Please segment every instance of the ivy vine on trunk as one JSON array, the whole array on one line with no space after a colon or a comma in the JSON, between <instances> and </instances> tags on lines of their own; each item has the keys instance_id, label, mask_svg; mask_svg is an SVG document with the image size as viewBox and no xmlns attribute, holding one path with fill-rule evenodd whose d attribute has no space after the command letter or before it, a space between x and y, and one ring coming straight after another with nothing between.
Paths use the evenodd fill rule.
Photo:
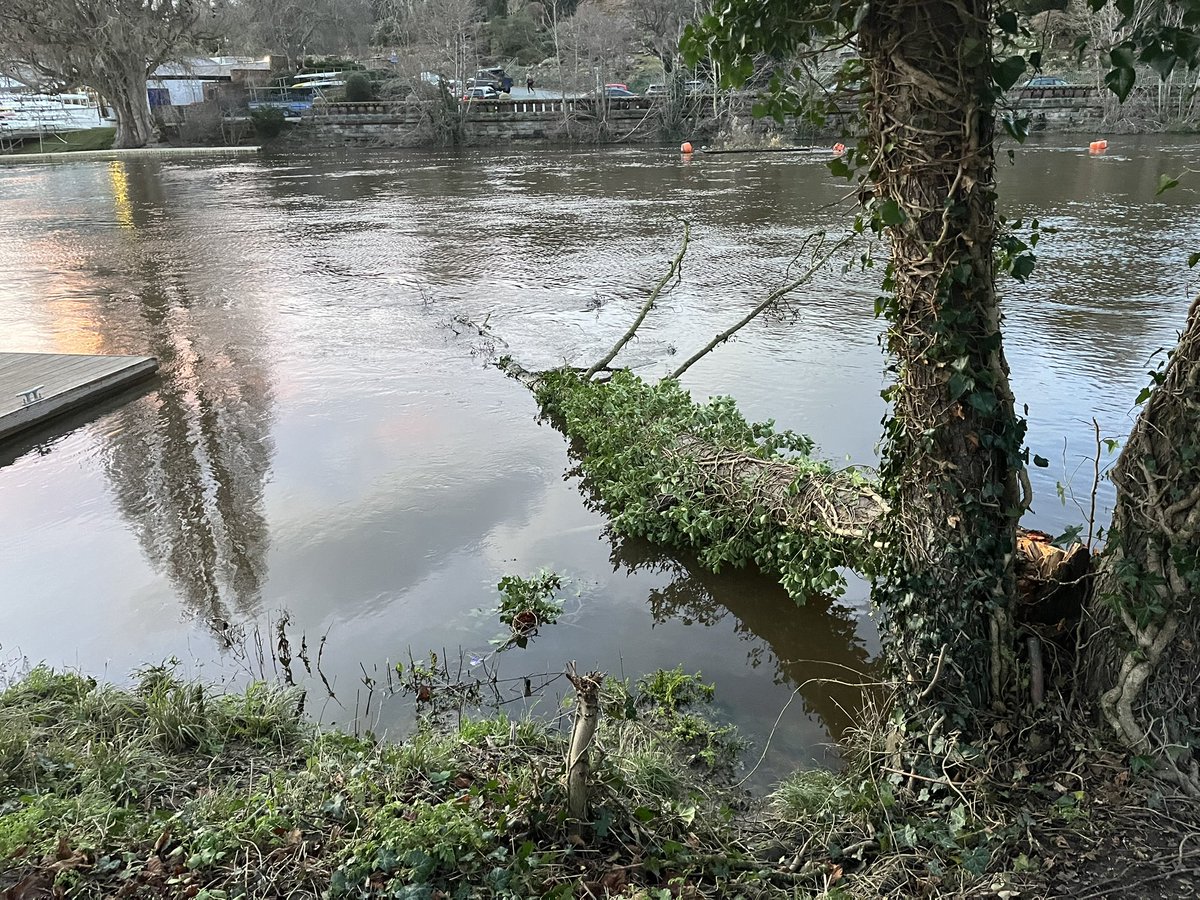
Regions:
<instances>
[{"instance_id":1,"label":"ivy vine on trunk","mask_svg":"<svg viewBox=\"0 0 1200 900\"><path fill-rule=\"evenodd\" d=\"M1023 18L1039 5L1021 0L726 0L685 35L685 50L692 62L708 54L734 86L747 80L764 54L785 74L797 60L836 49L851 50L834 87L806 94L779 76L763 109L777 116L842 114L848 98L859 97L859 114L848 127L862 130L858 145L830 164L833 172L856 180L862 208L857 227L888 235L892 254L877 310L888 319L886 342L894 374L885 429L883 482L890 513L883 528L884 560L875 577L875 594L885 621L885 652L896 676L914 689L901 692L895 715L898 733L918 733L930 748L937 732L972 740L989 714L1022 714L1016 687L1022 682L1014 628L1015 580L1011 569L1016 525L1024 506L1024 423L1016 414L1004 356L996 277L1001 268L1022 282L1033 268L1031 247L998 227L993 173L997 102L1028 70L1041 67ZM1200 619L1195 570L1200 544L1195 464L1196 313L1193 309L1186 334L1136 428L1115 474L1118 508L1093 607L1089 663L1094 705L1115 734L1134 750L1172 757L1172 770L1200 788L1194 750L1200 743L1197 704L1169 703L1184 686L1188 698L1197 698L1195 663ZM1123 17L1121 42L1105 50L1113 68L1104 82L1122 101L1132 90L1140 63L1166 73L1178 64L1200 67L1200 0L1170 0L1136 11L1134 0L1085 0L1093 12L1111 4ZM1014 139L1023 140L1027 121L1000 119Z\"/></svg>"},{"instance_id":2,"label":"ivy vine on trunk","mask_svg":"<svg viewBox=\"0 0 1200 900\"><path fill-rule=\"evenodd\" d=\"M883 478L892 496L893 517L886 532L893 564L876 581L876 594L884 619L889 658L899 678L922 686L906 716L918 718L925 734L939 721L972 731L974 713L1005 699L1013 684L1012 634L1016 527L1021 509L1018 481L1025 424L1016 418L1002 347L999 302L995 286L994 93L989 53L991 6L990 0L898 0L870 8L860 27L860 46L872 79L867 101L869 210L890 235L887 348L896 362L896 381L889 391L893 411L886 424Z\"/></svg>"},{"instance_id":3,"label":"ivy vine on trunk","mask_svg":"<svg viewBox=\"0 0 1200 900\"><path fill-rule=\"evenodd\" d=\"M1111 476L1117 488L1117 500L1105 558L1088 621L1086 673L1107 724L1133 753L1157 759L1162 772L1193 796L1200 796L1200 764L1195 751L1200 738L1200 669L1195 662L1200 643L1200 297L1192 304L1182 337L1162 371L1155 373L1155 385Z\"/></svg>"}]
</instances>

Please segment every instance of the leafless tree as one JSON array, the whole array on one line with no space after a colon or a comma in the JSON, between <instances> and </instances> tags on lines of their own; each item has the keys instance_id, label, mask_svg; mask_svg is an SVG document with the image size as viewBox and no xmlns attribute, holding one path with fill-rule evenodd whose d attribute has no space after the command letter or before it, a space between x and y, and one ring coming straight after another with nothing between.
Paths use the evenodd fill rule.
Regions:
<instances>
[{"instance_id":1,"label":"leafless tree","mask_svg":"<svg viewBox=\"0 0 1200 900\"><path fill-rule=\"evenodd\" d=\"M695 0L627 0L625 7L626 13L645 50L660 60L668 80L675 68L679 53L679 44L684 26L696 16Z\"/></svg>"},{"instance_id":2,"label":"leafless tree","mask_svg":"<svg viewBox=\"0 0 1200 900\"><path fill-rule=\"evenodd\" d=\"M436 72L446 79L462 82L472 74L478 61L476 48L482 11L478 0L378 0L376 7L378 19L375 43L379 46L390 46L401 50L398 68L401 72Z\"/></svg>"},{"instance_id":3,"label":"leafless tree","mask_svg":"<svg viewBox=\"0 0 1200 900\"><path fill-rule=\"evenodd\" d=\"M302 68L304 56L315 53L336 53L363 47L369 42L374 17L369 0L240 0L225 4L222 19L222 29L231 42L245 50L257 52L264 48L285 58L289 70Z\"/></svg>"},{"instance_id":4,"label":"leafless tree","mask_svg":"<svg viewBox=\"0 0 1200 900\"><path fill-rule=\"evenodd\" d=\"M633 27L623 11L594 0L583 0L572 17L558 24L561 33L559 44L571 57L576 88L586 87L597 91L603 99L603 86L609 79L611 73L628 51L633 39Z\"/></svg>"},{"instance_id":5,"label":"leafless tree","mask_svg":"<svg viewBox=\"0 0 1200 900\"><path fill-rule=\"evenodd\" d=\"M154 135L147 95L147 74L173 57L208 25L211 6L208 0L1 0L0 5L0 64L8 69L33 74L41 86L50 88L86 85L106 96L118 119L115 146L123 148L144 146Z\"/></svg>"}]
</instances>

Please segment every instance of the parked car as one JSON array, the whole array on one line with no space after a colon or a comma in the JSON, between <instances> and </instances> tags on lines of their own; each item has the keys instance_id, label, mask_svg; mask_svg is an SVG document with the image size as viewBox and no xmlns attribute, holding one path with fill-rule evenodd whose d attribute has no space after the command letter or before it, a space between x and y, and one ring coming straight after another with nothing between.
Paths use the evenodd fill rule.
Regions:
<instances>
[{"instance_id":1,"label":"parked car","mask_svg":"<svg viewBox=\"0 0 1200 900\"><path fill-rule=\"evenodd\" d=\"M667 92L665 84L650 84L645 91L645 96L650 97L665 96Z\"/></svg>"},{"instance_id":2,"label":"parked car","mask_svg":"<svg viewBox=\"0 0 1200 900\"><path fill-rule=\"evenodd\" d=\"M618 85L606 85L604 89L605 96L611 99L626 99L639 97L636 93L630 91L626 88Z\"/></svg>"},{"instance_id":3,"label":"parked car","mask_svg":"<svg viewBox=\"0 0 1200 900\"><path fill-rule=\"evenodd\" d=\"M490 85L476 85L468 88L467 92L462 96L463 101L480 100L491 100L499 98L499 92Z\"/></svg>"},{"instance_id":4,"label":"parked car","mask_svg":"<svg viewBox=\"0 0 1200 900\"><path fill-rule=\"evenodd\" d=\"M1069 80L1056 76L1047 76L1043 75L1034 77L1030 79L1025 83L1024 87L1030 87L1034 88L1045 87L1053 87L1066 86L1070 84Z\"/></svg>"},{"instance_id":5,"label":"parked car","mask_svg":"<svg viewBox=\"0 0 1200 900\"><path fill-rule=\"evenodd\" d=\"M513 80L502 67L481 68L477 70L474 77L468 81L468 87L490 86L498 93L510 91L513 84Z\"/></svg>"},{"instance_id":6,"label":"parked car","mask_svg":"<svg viewBox=\"0 0 1200 900\"><path fill-rule=\"evenodd\" d=\"M684 92L688 94L703 94L712 92L712 84L705 80L689 80L684 82Z\"/></svg>"}]
</instances>

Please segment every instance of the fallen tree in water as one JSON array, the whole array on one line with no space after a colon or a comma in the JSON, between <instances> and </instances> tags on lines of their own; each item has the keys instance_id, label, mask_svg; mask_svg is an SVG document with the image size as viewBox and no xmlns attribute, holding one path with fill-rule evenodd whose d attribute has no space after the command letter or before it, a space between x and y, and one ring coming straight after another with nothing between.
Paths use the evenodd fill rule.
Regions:
<instances>
[{"instance_id":1,"label":"fallen tree in water","mask_svg":"<svg viewBox=\"0 0 1200 900\"><path fill-rule=\"evenodd\" d=\"M772 422L748 423L730 397L719 397L699 404L672 378L652 384L627 371L610 371L602 381L587 378L586 373L567 368L532 374L507 357L500 366L533 390L541 408L571 440L588 485L621 534L645 538L667 546L692 548L709 569L752 564L777 577L795 599L840 587L839 567L870 570L871 529L887 509L867 469L835 466L812 456L813 442L804 435L776 429Z\"/></svg>"},{"instance_id":2,"label":"fallen tree in water","mask_svg":"<svg viewBox=\"0 0 1200 900\"><path fill-rule=\"evenodd\" d=\"M603 378L589 378L586 370L566 368L533 373L506 356L499 367L533 391L542 411L570 440L588 488L621 535L648 539L663 546L692 549L709 570L752 565L775 577L798 603L814 593L839 591L844 583L840 570L847 568L869 577L874 570L878 553L877 532L889 510L870 468L834 465L815 456L812 438L775 427L773 422L748 423L729 396L698 402L671 377L652 384L625 370L601 370ZM1090 554L1079 544L1064 553L1038 532L1022 532L1019 564L1024 619L1053 626L1078 619Z\"/></svg>"},{"instance_id":3,"label":"fallen tree in water","mask_svg":"<svg viewBox=\"0 0 1200 900\"><path fill-rule=\"evenodd\" d=\"M763 314L776 309L850 244L850 237L831 242L822 231L805 239L793 263L805 258L799 274L792 274L729 328L719 334L658 383L647 382L631 372L608 367L634 336L673 277L679 278L691 231L686 221L679 250L642 305L633 324L599 360L586 369L565 367L535 373L510 357L500 358L498 367L533 391L541 409L571 441L588 486L621 535L646 538L664 546L695 550L702 564L713 571L752 564L776 578L797 602L814 593L839 592L844 583L839 568L872 571L874 529L889 509L875 485L875 472L861 467L839 467L813 456L814 442L807 436L775 428L773 421L749 423L729 396L698 403L678 384L683 372Z\"/></svg>"},{"instance_id":4,"label":"fallen tree in water","mask_svg":"<svg viewBox=\"0 0 1200 900\"><path fill-rule=\"evenodd\" d=\"M679 277L691 233L685 221L681 245L666 274L656 282L633 322L607 353L587 369L567 366L537 373L508 356L499 361L500 368L532 390L543 412L568 438L592 496L609 517L617 534L650 540L663 547L691 550L710 571L753 565L777 580L797 603L817 593L840 594L846 568L874 580L885 565L893 516L876 472L868 467L835 465L816 456L812 438L776 428L773 422L748 423L729 396L696 403L678 381L695 362L717 349L762 314L776 310L849 244L849 239L831 242L819 231L804 241L795 261L808 257L799 275L791 276L663 380L653 383L610 365L632 339L672 279ZM1083 612L1091 579L1092 553L1078 542L1065 551L1053 545L1048 535L1019 528L1015 562L1018 636L1028 666L1027 695L1036 707L1045 699L1044 640L1067 645ZM1021 471L1022 508L1030 501L1030 487Z\"/></svg>"}]
</instances>

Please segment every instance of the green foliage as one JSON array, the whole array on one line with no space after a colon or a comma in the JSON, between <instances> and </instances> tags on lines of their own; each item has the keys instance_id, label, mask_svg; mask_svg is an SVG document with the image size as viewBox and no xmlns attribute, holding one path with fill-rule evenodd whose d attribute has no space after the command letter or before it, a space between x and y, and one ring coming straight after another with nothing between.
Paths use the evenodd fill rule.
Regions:
<instances>
[{"instance_id":1,"label":"green foliage","mask_svg":"<svg viewBox=\"0 0 1200 900\"><path fill-rule=\"evenodd\" d=\"M1180 62L1191 71L1200 66L1200 4L1197 0L1170 0L1152 5L1137 16L1134 0L1111 0L1112 4L1124 17L1118 28L1127 32L1129 36L1108 51L1112 67L1105 77L1105 84L1122 102L1126 100L1136 83L1138 64L1149 66L1160 78L1166 79ZM1087 0L1092 11L1098 11L1109 5L1110 0Z\"/></svg>"},{"instance_id":2,"label":"green foliage","mask_svg":"<svg viewBox=\"0 0 1200 900\"><path fill-rule=\"evenodd\" d=\"M498 612L501 622L517 631L527 631L535 629L541 624L554 624L562 611L562 601L553 597L562 585L561 577L553 572L543 569L531 577L504 576L497 586L501 596Z\"/></svg>"},{"instance_id":3,"label":"green foliage","mask_svg":"<svg viewBox=\"0 0 1200 900\"><path fill-rule=\"evenodd\" d=\"M664 709L675 711L681 707L711 701L715 693L715 684L704 684L699 673L692 675L686 674L681 665L669 670L658 670L639 679L637 686L641 696L647 702L651 702Z\"/></svg>"},{"instance_id":4,"label":"green foliage","mask_svg":"<svg viewBox=\"0 0 1200 900\"><path fill-rule=\"evenodd\" d=\"M725 790L713 783L708 762L730 766L728 731L681 707L691 675L650 681L675 684L680 707L660 710L654 702L636 702L624 684L607 683L602 691L607 707L640 710L639 716L603 716L594 740L587 853L578 854L566 838L563 732L529 720L467 719L450 732L424 725L404 743L385 744L299 725L294 693L257 686L231 695L177 679L170 665L144 669L134 690L122 691L76 676L39 669L0 695L0 750L7 764L0 772L0 868L13 880L44 875L76 898L132 896L275 897L572 897L616 866L631 886L654 887L668 870L717 895L736 896L734 871L758 874L740 852Z\"/></svg>"},{"instance_id":5,"label":"green foliage","mask_svg":"<svg viewBox=\"0 0 1200 900\"><path fill-rule=\"evenodd\" d=\"M619 534L647 538L665 546L695 549L704 565L714 571L753 564L776 576L797 602L814 593L840 590L843 584L837 567L866 562L868 554L852 540L814 525L803 531L782 525L767 510L749 501L736 505L714 493L709 475L684 453L673 452L686 438L770 460L785 460L795 468L797 481L832 475L832 467L809 456L814 446L810 438L788 431L777 431L772 422L747 423L730 397L718 397L699 404L671 378L651 385L626 370L615 372L606 384L586 381L572 371L563 370L545 373L537 394L540 405L573 440L586 481ZM846 471L846 478L862 477Z\"/></svg>"},{"instance_id":6,"label":"green foliage","mask_svg":"<svg viewBox=\"0 0 1200 900\"><path fill-rule=\"evenodd\" d=\"M282 132L286 124L284 110L271 107L263 107L251 110L250 117L256 134L260 139L269 140L275 138Z\"/></svg>"},{"instance_id":7,"label":"green foliage","mask_svg":"<svg viewBox=\"0 0 1200 900\"><path fill-rule=\"evenodd\" d=\"M364 73L355 72L346 79L343 89L343 99L348 102L365 102L373 99L374 89L370 80Z\"/></svg>"},{"instance_id":8,"label":"green foliage","mask_svg":"<svg viewBox=\"0 0 1200 900\"><path fill-rule=\"evenodd\" d=\"M872 5L866 0L802 0L798 2L750 0L732 0L719 5L685 32L682 45L686 58L691 65L708 56L719 62L724 81L738 87L755 73L761 55L782 62L803 51L817 51L855 38L867 19ZM1200 0L1169 0L1136 8L1135 0L1086 0L1094 13L1112 5L1124 16L1117 29L1126 35L1118 45L1106 49L1110 68L1104 80L1107 87L1123 102L1135 86L1138 65L1149 67L1163 80L1180 64L1194 71L1200 64ZM992 60L985 46L961 48L964 63L971 66L989 65L996 97L1015 86L1027 71L1042 69L1042 53L1025 24L1028 18L1047 8L1063 8L1064 3L1004 1L993 4L992 19L998 49L1009 54ZM785 79L776 75L764 111L771 115L815 113L820 117L831 110L821 102L820 94L802 95ZM856 60L850 60L838 76L839 86L854 83ZM1087 43L1084 37L1076 47L1082 53Z\"/></svg>"}]
</instances>

